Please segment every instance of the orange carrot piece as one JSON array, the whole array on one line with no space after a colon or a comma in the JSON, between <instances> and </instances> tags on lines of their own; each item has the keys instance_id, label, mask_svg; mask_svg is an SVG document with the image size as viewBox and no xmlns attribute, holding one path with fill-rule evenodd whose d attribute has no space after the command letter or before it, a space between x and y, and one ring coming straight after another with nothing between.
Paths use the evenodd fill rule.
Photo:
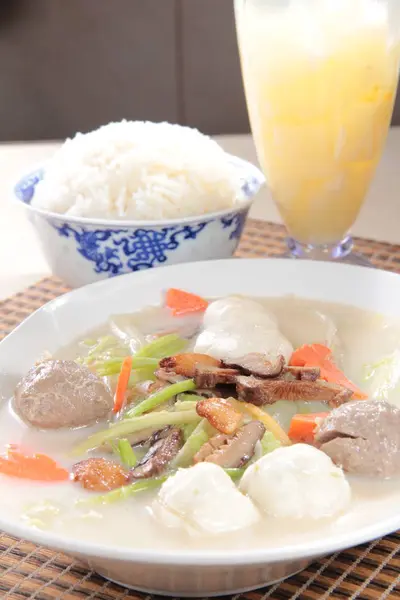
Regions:
<instances>
[{"instance_id":1,"label":"orange carrot piece","mask_svg":"<svg viewBox=\"0 0 400 600\"><path fill-rule=\"evenodd\" d=\"M10 476L39 481L46 481L50 482L65 481L69 479L69 475L68 471L58 465L54 460L47 456L42 454L27 456L17 450L15 446L8 448L7 456L0 457L0 473Z\"/></svg>"},{"instance_id":2,"label":"orange carrot piece","mask_svg":"<svg viewBox=\"0 0 400 600\"><path fill-rule=\"evenodd\" d=\"M323 345L319 344L314 344L310 345L304 345L294 351L291 357L290 362L290 366L318 366L326 360L329 360L331 356L331 350L327 347Z\"/></svg>"},{"instance_id":3,"label":"orange carrot piece","mask_svg":"<svg viewBox=\"0 0 400 600\"><path fill-rule=\"evenodd\" d=\"M166 305L172 312L173 316L180 316L186 314L200 312L204 312L208 306L208 302L200 296L177 289L171 287L166 294Z\"/></svg>"},{"instance_id":4,"label":"orange carrot piece","mask_svg":"<svg viewBox=\"0 0 400 600\"><path fill-rule=\"evenodd\" d=\"M314 439L314 432L319 420L324 418L330 413L314 413L312 414L297 414L293 416L288 433L288 435L291 441L297 443L313 443Z\"/></svg>"},{"instance_id":5,"label":"orange carrot piece","mask_svg":"<svg viewBox=\"0 0 400 600\"><path fill-rule=\"evenodd\" d=\"M331 350L327 347L321 344L312 344L310 345L304 345L294 351L289 362L290 366L298 366L319 367L321 371L320 377L329 382L338 384L351 390L355 399L366 399L368 396L346 377L342 371L335 365Z\"/></svg>"},{"instance_id":6,"label":"orange carrot piece","mask_svg":"<svg viewBox=\"0 0 400 600\"><path fill-rule=\"evenodd\" d=\"M114 399L114 403L113 412L116 413L120 412L123 407L125 402L127 389L132 368L132 357L129 356L124 359L119 376L117 383L115 395Z\"/></svg>"}]
</instances>

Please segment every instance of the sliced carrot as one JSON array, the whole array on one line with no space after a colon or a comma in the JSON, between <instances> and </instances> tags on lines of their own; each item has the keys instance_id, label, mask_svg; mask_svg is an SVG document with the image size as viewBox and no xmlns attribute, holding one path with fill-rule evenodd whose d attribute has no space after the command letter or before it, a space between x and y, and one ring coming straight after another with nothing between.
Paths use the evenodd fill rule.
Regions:
<instances>
[{"instance_id":1,"label":"sliced carrot","mask_svg":"<svg viewBox=\"0 0 400 600\"><path fill-rule=\"evenodd\" d=\"M331 350L327 347L323 345L319 344L314 344L310 345L304 345L294 351L291 357L290 362L290 366L318 366L326 360L329 360L332 354Z\"/></svg>"},{"instance_id":2,"label":"sliced carrot","mask_svg":"<svg viewBox=\"0 0 400 600\"><path fill-rule=\"evenodd\" d=\"M297 414L293 416L288 433L288 435L291 441L296 443L313 443L315 430L319 420L324 418L330 413L315 413L311 414Z\"/></svg>"},{"instance_id":3,"label":"sliced carrot","mask_svg":"<svg viewBox=\"0 0 400 600\"><path fill-rule=\"evenodd\" d=\"M46 481L50 482L63 481L70 479L68 471L61 467L51 458L43 454L39 454L28 456L17 450L14 445L7 450L7 456L0 457L0 473L10 476L39 481Z\"/></svg>"},{"instance_id":4,"label":"sliced carrot","mask_svg":"<svg viewBox=\"0 0 400 600\"><path fill-rule=\"evenodd\" d=\"M124 405L126 398L126 394L128 386L130 376L132 368L132 357L130 356L124 359L118 379L115 393L114 402L113 412L116 413L120 412Z\"/></svg>"},{"instance_id":5,"label":"sliced carrot","mask_svg":"<svg viewBox=\"0 0 400 600\"><path fill-rule=\"evenodd\" d=\"M173 316L180 316L186 314L200 312L204 312L208 306L208 302L200 296L174 288L170 288L166 294L166 305L172 312Z\"/></svg>"},{"instance_id":6,"label":"sliced carrot","mask_svg":"<svg viewBox=\"0 0 400 600\"><path fill-rule=\"evenodd\" d=\"M313 344L309 345L304 345L294 351L289 362L290 366L298 366L319 367L321 372L320 377L326 381L338 384L351 390L355 399L366 399L368 396L346 377L342 371L338 368L334 362L331 350L327 347L321 344Z\"/></svg>"}]
</instances>

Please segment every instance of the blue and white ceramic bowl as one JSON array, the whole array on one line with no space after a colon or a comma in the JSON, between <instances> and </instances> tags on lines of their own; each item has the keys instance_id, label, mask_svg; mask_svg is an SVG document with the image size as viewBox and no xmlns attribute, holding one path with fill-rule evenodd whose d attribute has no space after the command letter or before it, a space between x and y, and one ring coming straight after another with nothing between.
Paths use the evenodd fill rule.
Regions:
<instances>
[{"instance_id":1,"label":"blue and white ceramic bowl","mask_svg":"<svg viewBox=\"0 0 400 600\"><path fill-rule=\"evenodd\" d=\"M30 206L36 185L44 175L44 167L27 174L15 185L14 194L17 200L23 203L36 230L46 258L54 275L59 276L68 286L77 287L113 276L165 265L230 257L236 249L251 205L256 194L264 184L265 178L258 168L244 160L230 155L230 160L239 171L246 200L239 208L212 213L203 216L161 221L128 221L81 218L57 214Z\"/></svg>"}]
</instances>

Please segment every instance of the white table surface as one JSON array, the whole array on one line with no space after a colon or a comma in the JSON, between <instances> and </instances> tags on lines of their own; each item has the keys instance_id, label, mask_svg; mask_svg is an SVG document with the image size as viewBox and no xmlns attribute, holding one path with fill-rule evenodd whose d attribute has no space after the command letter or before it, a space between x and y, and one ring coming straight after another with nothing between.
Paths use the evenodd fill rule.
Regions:
<instances>
[{"instance_id":1,"label":"white table surface","mask_svg":"<svg viewBox=\"0 0 400 600\"><path fill-rule=\"evenodd\" d=\"M20 143L16 144L0 144L0 300L23 289L50 274L33 231L20 207L11 201L11 189L16 178L53 154L59 143ZM400 127L391 130L384 155L368 197L353 231L354 235L400 244ZM254 146L250 135L221 136L216 138L227 151L257 163ZM281 222L267 189L258 195L250 215L255 218L277 222Z\"/></svg>"}]
</instances>

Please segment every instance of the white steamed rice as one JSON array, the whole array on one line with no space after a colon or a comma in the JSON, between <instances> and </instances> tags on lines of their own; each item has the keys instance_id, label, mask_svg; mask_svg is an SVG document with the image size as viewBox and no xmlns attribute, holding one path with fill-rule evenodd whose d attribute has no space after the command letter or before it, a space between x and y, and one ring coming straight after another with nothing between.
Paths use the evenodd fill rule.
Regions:
<instances>
[{"instance_id":1,"label":"white steamed rice","mask_svg":"<svg viewBox=\"0 0 400 600\"><path fill-rule=\"evenodd\" d=\"M103 126L96 130L85 134L78 133L74 138L66 141L46 166L44 179L37 185L32 205L49 211L73 216L93 218L145 220L168 219L200 215L233 207L243 202L238 174L219 145L210 138L191 128L165 123L121 121Z\"/></svg>"}]
</instances>

